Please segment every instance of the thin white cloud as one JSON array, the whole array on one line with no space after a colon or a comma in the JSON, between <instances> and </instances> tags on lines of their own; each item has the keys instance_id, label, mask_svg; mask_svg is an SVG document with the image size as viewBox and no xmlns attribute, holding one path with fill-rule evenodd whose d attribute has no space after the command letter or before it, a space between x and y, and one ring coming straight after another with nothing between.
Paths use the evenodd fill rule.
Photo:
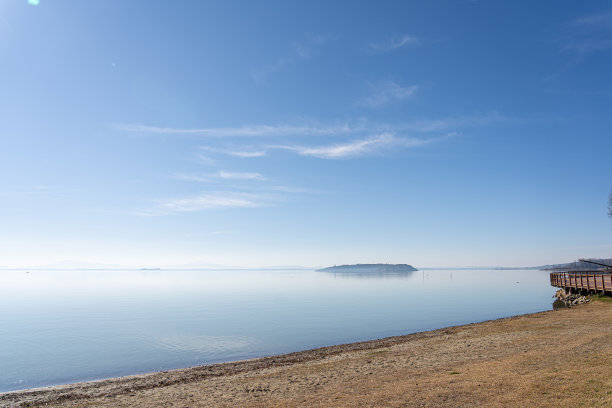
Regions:
<instances>
[{"instance_id":1,"label":"thin white cloud","mask_svg":"<svg viewBox=\"0 0 612 408\"><path fill-rule=\"evenodd\" d=\"M612 11L601 12L581 17L572 21L567 25L565 34L562 39L563 43L562 50L583 55L612 49Z\"/></svg>"},{"instance_id":2,"label":"thin white cloud","mask_svg":"<svg viewBox=\"0 0 612 408\"><path fill-rule=\"evenodd\" d=\"M238 138L251 138L256 139L267 138L308 137L363 137L369 134L383 133L422 132L449 131L455 130L460 127L484 126L501 122L507 122L513 120L497 112L493 111L488 113L469 115L451 116L435 119L416 119L392 124L372 122L365 120L339 122L327 124L318 122L296 125L290 124L250 125L235 127L197 128L176 128L141 125L117 124L112 125L114 130L155 134L196 135L206 139L211 138L229 139ZM201 151L211 153L218 153L236 157L247 158L261 157L267 154L267 147L261 144L241 145L233 145L225 146L200 146ZM416 91L408 87L398 89L391 86L387 92L395 98L406 98ZM196 156L205 164L216 164L213 159L197 152ZM371 102L376 102L374 97Z\"/></svg>"},{"instance_id":3,"label":"thin white cloud","mask_svg":"<svg viewBox=\"0 0 612 408\"><path fill-rule=\"evenodd\" d=\"M292 52L288 52L286 55L276 58L273 63L265 64L250 71L249 76L256 82L263 80L271 74L285 69L301 60L312 58L314 50L326 41L326 37L319 35L311 35L306 38L298 41L293 41L292 46Z\"/></svg>"},{"instance_id":4,"label":"thin white cloud","mask_svg":"<svg viewBox=\"0 0 612 408\"><path fill-rule=\"evenodd\" d=\"M121 130L161 133L194 134L198 133L204 136L221 135L231 140L231 145L201 146L200 150L206 154L200 159L207 164L215 164L209 154L219 154L242 158L257 158L269 155L272 150L287 150L303 156L331 159L357 157L384 152L386 147L408 148L422 145L454 135L466 128L492 125L496 123L512 122L518 120L504 116L494 111L483 114L453 116L437 119L410 120L392 124L369 122L363 119L358 121L329 124L318 123L299 125L282 124L278 125L257 125L221 128L188 128L176 129L137 125L133 126L120 126ZM264 178L260 173L242 173L218 172L213 174L178 176L180 178L206 182L217 182L230 179L255 180ZM319 145L286 142L277 144L262 143L261 138L285 138L311 136L317 140L333 138L344 139L336 143ZM258 141L250 141L248 145L239 145L234 138L241 139L244 135ZM445 137L416 137L420 135L442 133L446 133Z\"/></svg>"},{"instance_id":5,"label":"thin white cloud","mask_svg":"<svg viewBox=\"0 0 612 408\"><path fill-rule=\"evenodd\" d=\"M607 10L577 18L563 25L555 40L559 45L561 51L566 54L568 59L564 64L556 65L554 71L542 79L549 81L554 79L560 75L576 68L589 56L596 53L607 52L612 51L612 11Z\"/></svg>"},{"instance_id":6,"label":"thin white cloud","mask_svg":"<svg viewBox=\"0 0 612 408\"><path fill-rule=\"evenodd\" d=\"M290 194L318 193L314 191L295 187L281 186L268 186L260 184L252 184L238 191L212 191L190 196L157 200L153 200L153 205L139 211L131 212L132 215L151 217L174 215L212 210L233 209L245 209L270 206L283 201ZM232 178L237 177L252 177L247 173L227 173L223 176ZM187 176L176 177L191 180L202 181L196 176ZM231 232L223 231L218 234Z\"/></svg>"},{"instance_id":7,"label":"thin white cloud","mask_svg":"<svg viewBox=\"0 0 612 408\"><path fill-rule=\"evenodd\" d=\"M377 53L383 53L388 52L410 45L418 45L420 42L419 38L417 37L405 34L400 37L388 39L387 41L379 43L370 43L369 46L370 50Z\"/></svg>"},{"instance_id":8,"label":"thin white cloud","mask_svg":"<svg viewBox=\"0 0 612 408\"><path fill-rule=\"evenodd\" d=\"M307 59L311 57L315 48L319 46L325 42L327 38L321 35L312 35L305 40L297 41L293 41L293 49L296 55L300 58Z\"/></svg>"},{"instance_id":9,"label":"thin white cloud","mask_svg":"<svg viewBox=\"0 0 612 408\"><path fill-rule=\"evenodd\" d=\"M257 151L233 151L229 150L231 151L226 151L227 154L232 156L246 158L261 157L266 155L266 152L261 150Z\"/></svg>"},{"instance_id":10,"label":"thin white cloud","mask_svg":"<svg viewBox=\"0 0 612 408\"><path fill-rule=\"evenodd\" d=\"M268 190L275 191L289 193L315 193L315 191L313 190L303 188L286 186L271 186Z\"/></svg>"},{"instance_id":11,"label":"thin white cloud","mask_svg":"<svg viewBox=\"0 0 612 408\"><path fill-rule=\"evenodd\" d=\"M255 81L260 81L264 79L269 75L277 71L283 70L291 61L284 57L279 57L275 62L261 66L257 68L253 69L249 72L249 77Z\"/></svg>"},{"instance_id":12,"label":"thin white cloud","mask_svg":"<svg viewBox=\"0 0 612 408\"><path fill-rule=\"evenodd\" d=\"M266 178L259 173L253 172L233 172L219 171L219 177L223 179L244 180L266 180Z\"/></svg>"},{"instance_id":13,"label":"thin white cloud","mask_svg":"<svg viewBox=\"0 0 612 408\"><path fill-rule=\"evenodd\" d=\"M407 131L423 133L446 131L453 129L480 126L485 126L497 123L509 122L514 120L496 112L489 112L491 113L462 116L451 116L439 119L433 119L417 120L403 123L396 126L396 131Z\"/></svg>"},{"instance_id":14,"label":"thin white cloud","mask_svg":"<svg viewBox=\"0 0 612 408\"><path fill-rule=\"evenodd\" d=\"M166 200L160 200L154 207L140 211L136 214L143 216L160 216L219 209L248 208L260 207L265 205L263 197L254 194L231 192L225 192L215 192L205 193L195 196L179 198L174 198Z\"/></svg>"},{"instance_id":15,"label":"thin white cloud","mask_svg":"<svg viewBox=\"0 0 612 408\"><path fill-rule=\"evenodd\" d=\"M593 14L581 17L574 20L570 23L570 25L584 29L612 31L612 11L604 11L602 12Z\"/></svg>"},{"instance_id":16,"label":"thin white cloud","mask_svg":"<svg viewBox=\"0 0 612 408\"><path fill-rule=\"evenodd\" d=\"M261 181L268 180L262 174L255 172L230 172L222 170L216 173L199 175L187 174L179 174L175 176L176 179L185 180L204 182L217 182L223 180L252 180Z\"/></svg>"},{"instance_id":17,"label":"thin white cloud","mask_svg":"<svg viewBox=\"0 0 612 408\"><path fill-rule=\"evenodd\" d=\"M234 234L234 231L228 230L222 230L218 231L213 231L208 234L212 235L227 235Z\"/></svg>"},{"instance_id":18,"label":"thin white cloud","mask_svg":"<svg viewBox=\"0 0 612 408\"><path fill-rule=\"evenodd\" d=\"M431 140L418 139L414 138L397 138L390 134L386 133L371 138L352 141L346 143L323 146L294 146L288 145L282 146L271 146L271 148L282 149L292 151L303 156L308 156L326 159L341 159L367 155L374 154L385 148L392 146L411 147L420 146L431 142Z\"/></svg>"},{"instance_id":19,"label":"thin white cloud","mask_svg":"<svg viewBox=\"0 0 612 408\"><path fill-rule=\"evenodd\" d=\"M563 48L563 50L568 51L574 51L583 54L585 54L612 49L612 38L607 39L597 38L586 38L584 39L574 40L567 43Z\"/></svg>"},{"instance_id":20,"label":"thin white cloud","mask_svg":"<svg viewBox=\"0 0 612 408\"><path fill-rule=\"evenodd\" d=\"M215 178L208 175L186 174L177 174L171 177L178 180L194 181L201 182L211 182L216 181Z\"/></svg>"},{"instance_id":21,"label":"thin white cloud","mask_svg":"<svg viewBox=\"0 0 612 408\"><path fill-rule=\"evenodd\" d=\"M244 147L239 149L235 148L228 148L222 149L209 146L201 146L201 149L210 152L215 153L219 153L242 158L250 158L261 157L266 155L266 151L261 149L245 148Z\"/></svg>"},{"instance_id":22,"label":"thin white cloud","mask_svg":"<svg viewBox=\"0 0 612 408\"><path fill-rule=\"evenodd\" d=\"M207 165L212 166L216 165L216 161L208 156L200 153L196 153L195 156L199 162L204 164Z\"/></svg>"},{"instance_id":23,"label":"thin white cloud","mask_svg":"<svg viewBox=\"0 0 612 408\"><path fill-rule=\"evenodd\" d=\"M357 101L357 104L362 106L375 108L390 103L404 100L414 95L419 87L415 85L404 87L393 81L382 81L374 84L370 84L371 92L369 96L362 98Z\"/></svg>"},{"instance_id":24,"label":"thin white cloud","mask_svg":"<svg viewBox=\"0 0 612 408\"><path fill-rule=\"evenodd\" d=\"M15 190L9 191L0 191L0 197L5 198L11 198L18 199L38 197L49 195L53 189L48 186L33 186L33 187Z\"/></svg>"},{"instance_id":25,"label":"thin white cloud","mask_svg":"<svg viewBox=\"0 0 612 408\"><path fill-rule=\"evenodd\" d=\"M111 125L111 128L118 131L137 133L170 134L181 135L189 134L205 137L265 137L288 136L329 135L345 134L355 130L355 128L346 123L328 125L324 126L312 125L287 125L283 124L273 125L254 125L238 127L196 128L183 128L163 127L132 124L116 123Z\"/></svg>"}]
</instances>

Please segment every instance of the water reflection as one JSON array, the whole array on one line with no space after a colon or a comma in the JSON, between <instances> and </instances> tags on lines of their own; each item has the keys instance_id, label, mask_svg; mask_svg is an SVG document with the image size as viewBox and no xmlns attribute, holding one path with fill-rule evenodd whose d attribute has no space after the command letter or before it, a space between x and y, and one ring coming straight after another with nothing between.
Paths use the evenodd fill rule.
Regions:
<instances>
[{"instance_id":1,"label":"water reflection","mask_svg":"<svg viewBox=\"0 0 612 408\"><path fill-rule=\"evenodd\" d=\"M12 390L249 358L402 334L550 309L553 291L547 271L443 270L418 271L363 268L359 270L328 271L262 270L219 271L33 271L29 274L19 271L1 271L0 276L0 392Z\"/></svg>"},{"instance_id":2,"label":"water reflection","mask_svg":"<svg viewBox=\"0 0 612 408\"><path fill-rule=\"evenodd\" d=\"M352 271L335 272L333 271L318 271L330 275L337 279L407 279L413 275L415 271L364 271L354 270Z\"/></svg>"},{"instance_id":3,"label":"water reflection","mask_svg":"<svg viewBox=\"0 0 612 408\"><path fill-rule=\"evenodd\" d=\"M402 264L392 265L394 264L360 264L356 265L343 265L330 267L317 270L317 272L321 272L333 275L336 278L353 278L388 279L408 279L417 269L410 265Z\"/></svg>"}]
</instances>

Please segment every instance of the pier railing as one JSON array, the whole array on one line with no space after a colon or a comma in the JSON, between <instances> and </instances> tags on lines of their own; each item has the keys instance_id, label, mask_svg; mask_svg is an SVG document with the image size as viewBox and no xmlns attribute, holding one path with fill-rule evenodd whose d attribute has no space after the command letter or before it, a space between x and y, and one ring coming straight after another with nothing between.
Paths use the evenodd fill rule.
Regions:
<instances>
[{"instance_id":1,"label":"pier railing","mask_svg":"<svg viewBox=\"0 0 612 408\"><path fill-rule=\"evenodd\" d=\"M585 271L564 271L560 272L550 272L550 281L552 286L559 287L568 290L608 293L612 293L612 272L607 271L603 272Z\"/></svg>"}]
</instances>

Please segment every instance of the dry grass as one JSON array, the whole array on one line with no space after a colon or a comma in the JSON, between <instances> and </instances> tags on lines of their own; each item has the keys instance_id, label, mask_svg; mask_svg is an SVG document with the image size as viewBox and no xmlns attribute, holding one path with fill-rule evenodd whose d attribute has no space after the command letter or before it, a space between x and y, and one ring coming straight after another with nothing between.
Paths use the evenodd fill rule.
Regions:
<instances>
[{"instance_id":1,"label":"dry grass","mask_svg":"<svg viewBox=\"0 0 612 408\"><path fill-rule=\"evenodd\" d=\"M584 306L427 332L409 336L335 347L261 360L219 366L217 375L205 375L203 368L199 371L181 370L152 376L65 387L36 394L20 393L0 396L0 404L75 407L293 407L297 406L320 407L540 407L612 407L612 305L601 301Z\"/></svg>"}]
</instances>

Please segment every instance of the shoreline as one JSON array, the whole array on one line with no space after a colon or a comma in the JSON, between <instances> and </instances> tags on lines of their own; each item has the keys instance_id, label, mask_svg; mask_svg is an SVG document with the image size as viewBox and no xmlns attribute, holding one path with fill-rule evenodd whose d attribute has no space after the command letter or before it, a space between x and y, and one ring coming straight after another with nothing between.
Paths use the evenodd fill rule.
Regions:
<instances>
[{"instance_id":1,"label":"shoreline","mask_svg":"<svg viewBox=\"0 0 612 408\"><path fill-rule=\"evenodd\" d=\"M261 369L311 361L347 352L370 350L387 347L409 341L414 338L425 336L430 337L439 334L449 334L451 330L491 322L507 320L550 312L550 310L500 318L424 331L401 335L321 347L282 354L273 355L242 360L195 366L94 380L30 388L4 392L0 392L0 408L5 398L15 396L18 402L18 397L47 396L52 399L44 398L35 404L78 398L82 391L108 387L113 387L109 393L102 391L100 396L110 396L120 394L126 391L149 389L154 387L171 385L181 382L195 381L206 378L253 371Z\"/></svg>"},{"instance_id":2,"label":"shoreline","mask_svg":"<svg viewBox=\"0 0 612 408\"><path fill-rule=\"evenodd\" d=\"M371 378L373 371L364 376L360 367L372 364L375 355L380 362L378 377L384 374L385 381L390 373L384 368L390 364L417 374L419 365L426 361L425 368L439 368L454 361L457 366L468 360L480 360L492 362L491 357L498 355L537 352L542 345L537 343L523 350L515 345L518 338L529 338L531 331L521 325L535 322L546 323L549 331L563 323L562 317L571 317L583 321L594 311L601 315L592 324L600 323L599 339L603 334L606 350L612 350L612 305L601 302L594 303L566 310L554 310L520 315L392 337L338 345L252 359L99 380L0 393L0 406L97 406L139 406L161 406L164 402L173 401L178 389L188 388L191 396L202 393L202 405L190 401L196 406L226 406L245 404L255 406L265 406L272 401L264 397L273 397L274 405L286 406L281 402L288 398L295 403L294 396L302 394L290 392L287 396L280 386L273 392L274 384L287 382L287 371L303 370L307 374L314 368L323 368L341 373L330 377L357 382ZM487 332L487 338L476 339L466 346L461 339L470 333ZM257 379L256 383L271 376L275 379L267 386L255 386L249 389L249 379ZM223 395L212 399L206 387L213 386L224 391ZM307 398L316 398L319 392L311 393L313 387L297 388ZM568 334L563 330L553 334L545 343L553 342L556 336ZM238 379L248 385L236 389L232 382ZM355 367L345 373L343 363L351 363ZM464 354L448 354L455 348L462 348ZM419 364L397 364L400 359ZM385 361L392 352L397 354L397 358ZM325 385L320 380L314 389L318 390ZM508 329L517 325L523 327L517 331ZM154 394L162 399L151 400L150 394ZM515 346L499 350L500 345ZM351 385L344 391L353 389L355 385ZM612 372L608 380L612 382ZM478 349L481 354L474 354Z\"/></svg>"},{"instance_id":3,"label":"shoreline","mask_svg":"<svg viewBox=\"0 0 612 408\"><path fill-rule=\"evenodd\" d=\"M193 371L206 371L206 375L214 375L219 370L223 371L224 366L235 365L240 373L244 364L246 372L261 368L261 364L273 365L277 363L289 364L308 361L345 352L375 349L407 341L413 336L437 332L456 328L467 327L478 324L512 319L524 316L530 316L553 311L552 309L543 311L521 314L474 322L442 327L441 328L373 339L318 347L286 353L229 361L156 371L87 380L6 391L0 392L0 406L1 408L2 397L8 394L20 394L56 391L60 389L90 385L94 386L105 382L122 383L124 380L130 382L141 380L154 376L181 374ZM256 367L251 367L252 363Z\"/></svg>"}]
</instances>

